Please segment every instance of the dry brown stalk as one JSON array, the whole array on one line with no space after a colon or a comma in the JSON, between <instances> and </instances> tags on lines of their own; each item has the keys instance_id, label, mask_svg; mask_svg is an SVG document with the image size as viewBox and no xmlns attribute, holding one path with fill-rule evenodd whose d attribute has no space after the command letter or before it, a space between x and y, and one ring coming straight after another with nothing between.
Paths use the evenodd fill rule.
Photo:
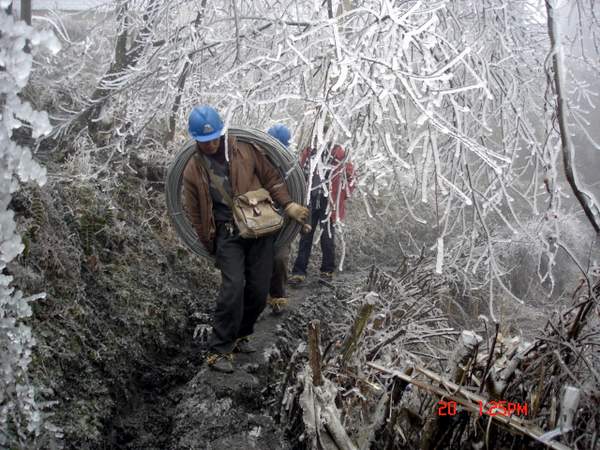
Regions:
<instances>
[{"instance_id":1,"label":"dry brown stalk","mask_svg":"<svg viewBox=\"0 0 600 450\"><path fill-rule=\"evenodd\" d=\"M316 386L320 386L323 384L323 380L321 370L320 336L320 320L314 320L309 323L308 328L309 357L309 361L313 376L313 384Z\"/></svg>"},{"instance_id":2,"label":"dry brown stalk","mask_svg":"<svg viewBox=\"0 0 600 450\"><path fill-rule=\"evenodd\" d=\"M342 347L342 364L346 364L353 353L356 349L359 341L364 331L374 308L374 304L372 300L369 300L369 296L375 296L378 294L370 293L366 297L366 303L361 308Z\"/></svg>"}]
</instances>

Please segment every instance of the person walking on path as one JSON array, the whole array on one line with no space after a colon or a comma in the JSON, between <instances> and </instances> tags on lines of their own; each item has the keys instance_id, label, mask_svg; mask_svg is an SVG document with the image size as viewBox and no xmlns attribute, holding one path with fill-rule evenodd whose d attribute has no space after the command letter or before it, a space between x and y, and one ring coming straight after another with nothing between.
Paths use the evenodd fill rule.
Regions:
<instances>
[{"instance_id":1,"label":"person walking on path","mask_svg":"<svg viewBox=\"0 0 600 450\"><path fill-rule=\"evenodd\" d=\"M288 303L288 299L286 293L286 289L288 270L288 266L290 254L290 243L275 249L275 253L273 263L273 272L271 280L269 294L267 302L274 314L280 314ZM284 147L288 148L290 143L291 133L289 129L284 124L277 124L268 129L268 134L280 141Z\"/></svg>"},{"instance_id":2,"label":"person walking on path","mask_svg":"<svg viewBox=\"0 0 600 450\"><path fill-rule=\"evenodd\" d=\"M274 234L253 239L241 237L234 221L231 199L243 194L263 188L268 191L273 200L282 207L287 216L302 223L307 219L308 209L292 201L285 183L279 173L257 146L237 141L234 137L226 136L223 122L215 108L205 105L194 108L189 115L188 128L190 135L196 141L197 151L185 168L183 178L184 204L200 240L210 254L214 255L222 276L222 280L213 317L213 326L209 341L210 353L206 361L212 369L229 373L233 372L233 352L250 353L255 351L247 338L253 333L256 320L265 307L272 271Z\"/></svg>"},{"instance_id":3,"label":"person walking on path","mask_svg":"<svg viewBox=\"0 0 600 450\"><path fill-rule=\"evenodd\" d=\"M320 270L321 279L325 281L332 281L335 268L335 230L334 226L337 220L344 220L346 211L345 202L354 190L354 171L352 163L346 161L346 152L342 146L336 144L323 153L321 161L317 161L318 153L315 148L305 148L301 155L300 162L308 181L312 176L310 195L310 231L300 237L298 254L288 282L293 285L301 283L305 280L307 268L311 253L313 238L317 225L320 225L322 230L320 240L322 259Z\"/></svg>"}]
</instances>

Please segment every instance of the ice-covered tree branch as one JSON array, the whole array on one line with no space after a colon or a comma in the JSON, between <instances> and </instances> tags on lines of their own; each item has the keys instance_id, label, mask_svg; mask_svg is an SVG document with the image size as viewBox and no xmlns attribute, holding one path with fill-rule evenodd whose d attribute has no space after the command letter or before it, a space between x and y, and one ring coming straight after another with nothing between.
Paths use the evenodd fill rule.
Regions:
<instances>
[{"instance_id":1,"label":"ice-covered tree branch","mask_svg":"<svg viewBox=\"0 0 600 450\"><path fill-rule=\"evenodd\" d=\"M564 168L566 177L569 184L596 233L600 233L600 211L597 200L588 192L582 190L577 180L576 171L574 163L574 150L567 120L569 112L564 84L564 64L558 13L554 0L546 0L548 31L551 43L551 49L554 85L556 96L556 114L560 132Z\"/></svg>"}]
</instances>

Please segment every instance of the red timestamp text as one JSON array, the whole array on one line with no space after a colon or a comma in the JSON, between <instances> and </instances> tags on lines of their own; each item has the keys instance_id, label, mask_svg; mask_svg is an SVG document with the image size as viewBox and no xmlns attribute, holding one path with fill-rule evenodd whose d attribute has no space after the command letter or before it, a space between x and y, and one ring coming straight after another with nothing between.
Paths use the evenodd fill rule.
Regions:
<instances>
[{"instance_id":1,"label":"red timestamp text","mask_svg":"<svg viewBox=\"0 0 600 450\"><path fill-rule=\"evenodd\" d=\"M508 417L513 415L524 416L528 416L528 407L527 403L509 402L505 400L500 400L498 401L491 401L485 403L481 401L478 402L480 416L486 415L491 416L501 416ZM440 400L438 403L437 416L453 416L457 414L457 402Z\"/></svg>"},{"instance_id":2,"label":"red timestamp text","mask_svg":"<svg viewBox=\"0 0 600 450\"><path fill-rule=\"evenodd\" d=\"M500 416L504 416L508 417L513 415L524 416L528 416L528 407L527 403L509 402L505 400L501 400L497 401L491 401L485 404L481 401L479 401L479 415Z\"/></svg>"}]
</instances>

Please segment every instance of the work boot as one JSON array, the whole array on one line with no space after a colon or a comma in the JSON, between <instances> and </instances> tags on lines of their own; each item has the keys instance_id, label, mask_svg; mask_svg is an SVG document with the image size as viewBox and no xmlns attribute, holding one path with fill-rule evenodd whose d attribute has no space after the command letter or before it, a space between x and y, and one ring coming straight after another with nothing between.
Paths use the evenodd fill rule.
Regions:
<instances>
[{"instance_id":1,"label":"work boot","mask_svg":"<svg viewBox=\"0 0 600 450\"><path fill-rule=\"evenodd\" d=\"M247 337L238 338L235 343L234 352L248 354L256 352L257 350L250 342L250 341L249 337L245 336Z\"/></svg>"},{"instance_id":2,"label":"work boot","mask_svg":"<svg viewBox=\"0 0 600 450\"><path fill-rule=\"evenodd\" d=\"M322 281L329 282L329 283L333 281L333 272L327 272L321 271L320 274L320 278Z\"/></svg>"},{"instance_id":3,"label":"work boot","mask_svg":"<svg viewBox=\"0 0 600 450\"><path fill-rule=\"evenodd\" d=\"M269 297L267 301L268 304L271 308L272 313L276 315L281 314L288 303L288 299L284 297L277 297L273 298Z\"/></svg>"},{"instance_id":4,"label":"work boot","mask_svg":"<svg viewBox=\"0 0 600 450\"><path fill-rule=\"evenodd\" d=\"M210 369L220 372L227 373L234 373L233 359L233 355L230 353L213 353L208 356L206 361Z\"/></svg>"},{"instance_id":5,"label":"work boot","mask_svg":"<svg viewBox=\"0 0 600 450\"><path fill-rule=\"evenodd\" d=\"M305 281L306 276L305 275L297 274L293 274L289 277L288 282L289 285L295 286L300 284Z\"/></svg>"}]
</instances>

